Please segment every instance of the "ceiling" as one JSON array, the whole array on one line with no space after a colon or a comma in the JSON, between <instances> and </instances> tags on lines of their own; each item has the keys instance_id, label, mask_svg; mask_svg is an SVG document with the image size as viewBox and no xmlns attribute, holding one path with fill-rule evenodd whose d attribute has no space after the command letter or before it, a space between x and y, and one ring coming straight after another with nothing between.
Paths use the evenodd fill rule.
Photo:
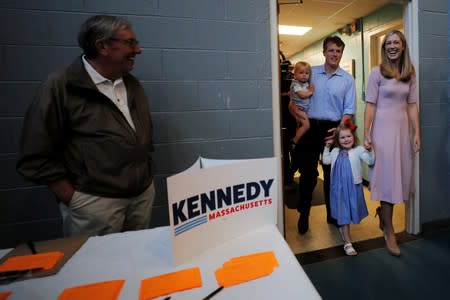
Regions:
<instances>
[{"instance_id":1,"label":"ceiling","mask_svg":"<svg viewBox=\"0 0 450 300\"><path fill-rule=\"evenodd\" d=\"M331 34L348 25L360 18L366 16L384 6L390 3L402 3L404 0L278 0L279 8L279 24L283 25L312 27L312 29L303 36L297 36L279 35L280 51L288 58L306 47L330 34Z\"/></svg>"}]
</instances>

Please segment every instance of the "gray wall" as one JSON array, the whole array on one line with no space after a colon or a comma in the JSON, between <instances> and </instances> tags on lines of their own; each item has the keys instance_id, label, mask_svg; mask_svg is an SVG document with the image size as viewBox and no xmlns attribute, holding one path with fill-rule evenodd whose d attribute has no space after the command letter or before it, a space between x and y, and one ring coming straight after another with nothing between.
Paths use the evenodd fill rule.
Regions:
<instances>
[{"instance_id":1,"label":"gray wall","mask_svg":"<svg viewBox=\"0 0 450 300\"><path fill-rule=\"evenodd\" d=\"M450 25L449 18L450 0L421 0L419 4L419 41L420 89L419 93L420 99L420 111L423 145L420 154L420 169L421 219L422 223L443 219L450 217L450 201L449 194L450 180L449 151L448 147L450 119L449 104L449 33Z\"/></svg>"},{"instance_id":2,"label":"gray wall","mask_svg":"<svg viewBox=\"0 0 450 300\"><path fill-rule=\"evenodd\" d=\"M197 0L185 1L167 0L97 1L21 0L23 1L0 1L0 164L2 168L0 175L0 248L13 246L19 242L53 238L61 236L59 212L53 197L46 188L22 180L15 171L19 138L24 114L36 88L49 72L72 61L81 52L76 43L76 35L80 24L88 17L95 14L113 14L125 17L132 22L142 49L133 72L142 82L148 95L155 128L155 164L157 196L151 226L168 225L166 177L181 171L191 165L199 155L212 158L256 158L273 156L270 56L269 1L213 0Z\"/></svg>"}]
</instances>

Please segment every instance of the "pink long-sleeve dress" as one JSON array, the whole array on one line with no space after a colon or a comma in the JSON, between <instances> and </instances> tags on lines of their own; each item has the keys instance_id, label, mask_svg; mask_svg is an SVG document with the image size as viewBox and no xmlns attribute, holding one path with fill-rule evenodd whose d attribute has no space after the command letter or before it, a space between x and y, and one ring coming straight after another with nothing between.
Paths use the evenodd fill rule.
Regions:
<instances>
[{"instance_id":1,"label":"pink long-sleeve dress","mask_svg":"<svg viewBox=\"0 0 450 300\"><path fill-rule=\"evenodd\" d=\"M409 120L407 111L408 103L414 103L417 101L416 94L416 81L414 75L409 82L402 82L395 79L388 79L382 76L379 67L375 67L370 74L366 92L366 102L373 103L377 106L372 126L372 144L375 152L376 162L374 166L369 169L371 196L371 200L381 200L392 203L401 203L409 199L411 193L415 191L413 166L414 162L414 155L409 127Z\"/></svg>"}]
</instances>

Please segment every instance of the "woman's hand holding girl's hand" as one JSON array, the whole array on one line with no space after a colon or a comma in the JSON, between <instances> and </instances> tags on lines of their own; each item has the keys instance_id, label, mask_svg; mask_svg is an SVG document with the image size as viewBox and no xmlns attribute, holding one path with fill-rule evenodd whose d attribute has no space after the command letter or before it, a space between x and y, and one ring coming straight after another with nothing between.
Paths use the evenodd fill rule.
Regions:
<instances>
[{"instance_id":1,"label":"woman's hand holding girl's hand","mask_svg":"<svg viewBox=\"0 0 450 300\"><path fill-rule=\"evenodd\" d=\"M372 148L372 143L371 138L370 136L366 136L364 139L364 147L368 150L370 151Z\"/></svg>"}]
</instances>

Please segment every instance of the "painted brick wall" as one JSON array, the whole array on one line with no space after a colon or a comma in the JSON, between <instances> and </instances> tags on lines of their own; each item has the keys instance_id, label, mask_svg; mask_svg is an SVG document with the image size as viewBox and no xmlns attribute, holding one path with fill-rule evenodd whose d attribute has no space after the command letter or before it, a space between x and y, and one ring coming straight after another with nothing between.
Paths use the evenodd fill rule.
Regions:
<instances>
[{"instance_id":1,"label":"painted brick wall","mask_svg":"<svg viewBox=\"0 0 450 300\"><path fill-rule=\"evenodd\" d=\"M447 146L446 144L447 150L447 182L446 187L447 185L447 189L450 189L450 135L450 71L448 72L447 93L448 106L447 109ZM447 12L448 16L448 32L450 33L450 5L450 1L448 1L448 8ZM450 34L449 34L447 38L448 40L448 49L447 47L448 52L449 64L450 62ZM447 190L447 199L449 199L450 197L450 190Z\"/></svg>"},{"instance_id":2,"label":"painted brick wall","mask_svg":"<svg viewBox=\"0 0 450 300\"><path fill-rule=\"evenodd\" d=\"M213 0L178 1L174 0L91 1L75 0L67 1L47 0L0 1L0 100L0 164L2 168L0 175L0 248L13 246L28 239L39 240L61 236L59 211L53 197L45 187L35 185L20 178L15 170L21 126L26 109L37 87L50 71L68 64L81 52L75 43L79 26L85 19L94 14L113 14L125 17L132 22L142 49L133 73L141 80L149 97L155 130L155 163L157 198L153 212L152 226L168 225L166 178L189 167L199 155L212 158L256 158L273 156L269 18L269 1Z\"/></svg>"},{"instance_id":3,"label":"painted brick wall","mask_svg":"<svg viewBox=\"0 0 450 300\"><path fill-rule=\"evenodd\" d=\"M419 37L420 89L419 93L421 104L421 109L420 113L423 144L420 157L421 221L425 222L450 218L450 199L449 195L450 171L448 150L450 117L449 110L449 17L448 13L450 2L443 0L421 0L419 4Z\"/></svg>"}]
</instances>

